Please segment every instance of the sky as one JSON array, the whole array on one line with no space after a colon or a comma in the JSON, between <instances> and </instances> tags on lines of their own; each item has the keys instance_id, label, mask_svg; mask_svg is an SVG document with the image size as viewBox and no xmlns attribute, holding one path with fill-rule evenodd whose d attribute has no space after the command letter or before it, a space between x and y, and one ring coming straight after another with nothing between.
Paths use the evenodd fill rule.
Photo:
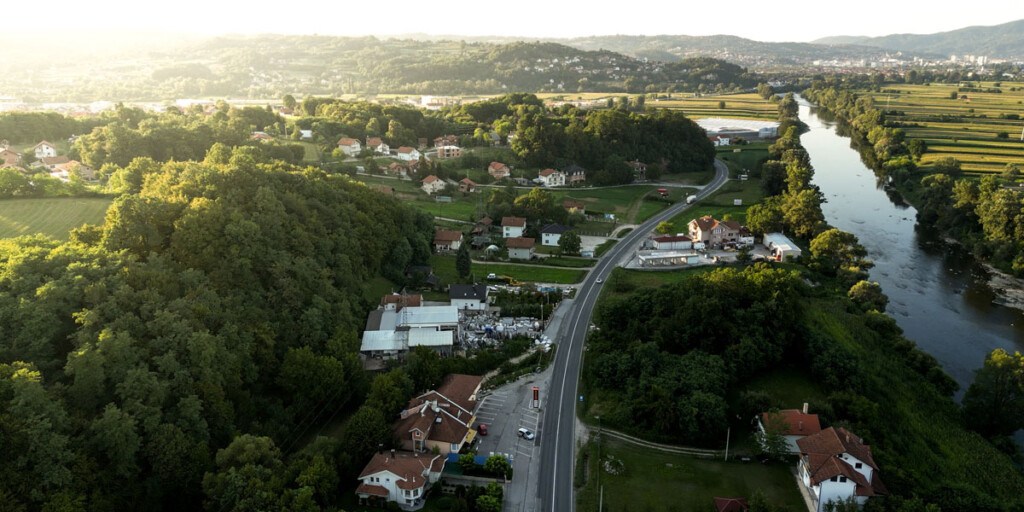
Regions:
<instances>
[{"instance_id":1,"label":"sky","mask_svg":"<svg viewBox=\"0 0 1024 512\"><path fill-rule=\"evenodd\" d=\"M178 0L152 3L142 0L47 0L41 20L38 3L14 1L5 3L3 14L5 19L36 20L49 30L73 29L183 32L211 35L227 33L269 33L355 36L421 33L439 35L549 37L573 37L593 35L703 35L726 34L762 41L808 41L831 35L859 35L876 36L894 33L932 33L976 25L995 25L1024 18L1024 0L989 0L980 4L928 5L919 0L863 0L848 3L841 13L836 3L818 0L792 0L784 3L744 0L713 1L687 0L632 0L628 2L603 2L599 0L517 0L513 1L459 0L402 0L368 1L310 0L291 2L260 0Z\"/></svg>"}]
</instances>

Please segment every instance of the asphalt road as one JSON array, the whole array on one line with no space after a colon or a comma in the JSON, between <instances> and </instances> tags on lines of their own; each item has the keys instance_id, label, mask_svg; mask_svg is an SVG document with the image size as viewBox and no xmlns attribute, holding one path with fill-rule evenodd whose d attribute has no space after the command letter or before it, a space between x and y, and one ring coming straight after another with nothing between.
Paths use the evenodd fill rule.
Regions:
<instances>
[{"instance_id":1,"label":"asphalt road","mask_svg":"<svg viewBox=\"0 0 1024 512\"><path fill-rule=\"evenodd\" d=\"M550 512L572 512L576 509L573 483L576 442L576 420L575 409L579 399L578 384L585 339L588 331L594 307L604 281L621 261L630 256L658 223L670 219L691 206L685 203L678 203L653 217L631 232L604 255L578 288L573 307L562 323L562 335L554 339L558 346L549 390L543 404L544 415L538 440L541 451L541 477L539 489L540 510ZM716 172L714 179L697 194L699 200L713 194L727 181L728 171L724 163L716 160L715 164Z\"/></svg>"}]
</instances>

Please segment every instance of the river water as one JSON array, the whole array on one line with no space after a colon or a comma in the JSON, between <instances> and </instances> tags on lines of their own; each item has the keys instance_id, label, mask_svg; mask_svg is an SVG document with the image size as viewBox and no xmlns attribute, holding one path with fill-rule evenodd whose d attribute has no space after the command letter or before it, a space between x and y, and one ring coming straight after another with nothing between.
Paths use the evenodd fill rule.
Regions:
<instances>
[{"instance_id":1,"label":"river water","mask_svg":"<svg viewBox=\"0 0 1024 512\"><path fill-rule=\"evenodd\" d=\"M800 117L811 129L800 137L815 169L814 182L819 186L827 201L822 207L827 223L856 235L876 265L870 271L870 280L879 282L890 301L886 311L894 317L906 336L917 343L920 348L937 358L945 369L961 386L958 400L973 379L973 372L982 365L987 353L996 348L1024 351L1024 312L992 303L995 296L987 285L987 272L959 247L943 243L934 237L916 230L916 210L878 186L874 172L864 165L857 150L851 148L849 138L837 135L835 123L801 99Z\"/></svg>"}]
</instances>

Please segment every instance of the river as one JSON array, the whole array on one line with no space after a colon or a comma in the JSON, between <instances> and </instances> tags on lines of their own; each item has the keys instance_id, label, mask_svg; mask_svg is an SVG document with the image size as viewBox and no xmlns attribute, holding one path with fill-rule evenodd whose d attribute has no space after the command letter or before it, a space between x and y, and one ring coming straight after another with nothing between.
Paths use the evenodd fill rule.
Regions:
<instances>
[{"instance_id":1,"label":"river","mask_svg":"<svg viewBox=\"0 0 1024 512\"><path fill-rule=\"evenodd\" d=\"M829 225L856 234L876 266L870 270L870 280L878 282L890 300L887 310L908 337L922 349L936 358L961 387L957 397L961 397L988 353L995 348L1024 351L1024 312L992 303L995 296L987 284L988 274L966 251L916 231L916 210L878 186L874 172L864 165L857 150L850 147L850 139L836 133L836 123L817 114L816 109L801 99L800 117L809 127L809 131L801 136L801 142L808 152L815 170L814 183L819 186L827 201L821 208Z\"/></svg>"}]
</instances>

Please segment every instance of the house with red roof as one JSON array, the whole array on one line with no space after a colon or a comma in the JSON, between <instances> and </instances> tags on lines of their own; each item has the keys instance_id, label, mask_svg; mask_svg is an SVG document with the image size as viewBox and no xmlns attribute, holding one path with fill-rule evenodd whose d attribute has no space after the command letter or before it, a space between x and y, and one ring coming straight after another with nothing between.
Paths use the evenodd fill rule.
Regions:
<instances>
[{"instance_id":1,"label":"house with red roof","mask_svg":"<svg viewBox=\"0 0 1024 512\"><path fill-rule=\"evenodd\" d=\"M396 502L402 510L420 510L425 504L424 496L431 485L439 480L444 467L445 458L440 455L391 451L377 453L365 467L358 477L360 484L355 491L361 505L385 507L387 502Z\"/></svg>"},{"instance_id":2,"label":"house with red roof","mask_svg":"<svg viewBox=\"0 0 1024 512\"><path fill-rule=\"evenodd\" d=\"M408 161L414 161L419 160L421 154L417 149L407 146L402 146L397 149L396 155L399 160Z\"/></svg>"},{"instance_id":3,"label":"house with red roof","mask_svg":"<svg viewBox=\"0 0 1024 512\"><path fill-rule=\"evenodd\" d=\"M367 137L366 142L366 147L372 150L375 154L379 154L388 155L390 152L390 148L387 143L383 142L380 137Z\"/></svg>"},{"instance_id":4,"label":"house with red roof","mask_svg":"<svg viewBox=\"0 0 1024 512\"><path fill-rule=\"evenodd\" d=\"M527 237L516 237L506 239L506 247L508 250L508 254L510 259L528 260L533 258L535 254L536 239Z\"/></svg>"},{"instance_id":5,"label":"house with red roof","mask_svg":"<svg viewBox=\"0 0 1024 512\"><path fill-rule=\"evenodd\" d=\"M511 173L510 168L506 164L496 161L492 161L488 167L488 174L493 177L497 181L509 177Z\"/></svg>"},{"instance_id":6,"label":"house with red roof","mask_svg":"<svg viewBox=\"0 0 1024 512\"><path fill-rule=\"evenodd\" d=\"M455 251L459 250L463 240L463 232L452 230L439 229L435 231L434 244L435 252L440 252Z\"/></svg>"},{"instance_id":7,"label":"house with red roof","mask_svg":"<svg viewBox=\"0 0 1024 512\"><path fill-rule=\"evenodd\" d=\"M566 174L561 171L553 169L545 169L539 172L538 180L546 187L551 187L564 186L566 183Z\"/></svg>"},{"instance_id":8,"label":"house with red roof","mask_svg":"<svg viewBox=\"0 0 1024 512\"><path fill-rule=\"evenodd\" d=\"M702 242L712 247L719 246L726 243L754 243L747 229L735 221L720 221L710 216L705 216L691 220L688 225L689 235L693 242Z\"/></svg>"},{"instance_id":9,"label":"house with red roof","mask_svg":"<svg viewBox=\"0 0 1024 512\"><path fill-rule=\"evenodd\" d=\"M422 180L421 189L429 195L435 194L444 190L447 184L435 175L429 175Z\"/></svg>"},{"instance_id":10,"label":"house with red roof","mask_svg":"<svg viewBox=\"0 0 1024 512\"><path fill-rule=\"evenodd\" d=\"M759 415L757 419L758 430L762 436L770 429L782 435L786 440L788 452L795 454L800 453L797 445L797 441L807 436L819 433L821 429L818 414L808 414L808 404L804 403L804 410L792 409L764 412Z\"/></svg>"},{"instance_id":11,"label":"house with red roof","mask_svg":"<svg viewBox=\"0 0 1024 512\"><path fill-rule=\"evenodd\" d=\"M0 153L0 164L12 166L18 166L21 162L22 156L18 153L9 149L3 149Z\"/></svg>"},{"instance_id":12,"label":"house with red roof","mask_svg":"<svg viewBox=\"0 0 1024 512\"><path fill-rule=\"evenodd\" d=\"M527 220L525 218L511 216L507 217L503 217L501 222L503 238L509 238L520 237L523 235L526 225Z\"/></svg>"},{"instance_id":13,"label":"house with red roof","mask_svg":"<svg viewBox=\"0 0 1024 512\"><path fill-rule=\"evenodd\" d=\"M400 418L394 427L394 432L403 450L414 452L431 452L436 448L440 454L458 453L464 444L472 441L476 433L469 428L473 424L478 403L477 398L482 380L480 376L449 374L437 389L428 391L412 399L401 413Z\"/></svg>"},{"instance_id":14,"label":"house with red roof","mask_svg":"<svg viewBox=\"0 0 1024 512\"><path fill-rule=\"evenodd\" d=\"M679 234L675 235L664 235L655 237L652 239L653 245L655 250L688 250L693 249L693 244L691 239L687 236L683 234Z\"/></svg>"},{"instance_id":15,"label":"house with red roof","mask_svg":"<svg viewBox=\"0 0 1024 512\"><path fill-rule=\"evenodd\" d=\"M716 512L746 512L750 509L746 499L742 498L733 498L713 497Z\"/></svg>"},{"instance_id":16,"label":"house with red roof","mask_svg":"<svg viewBox=\"0 0 1024 512\"><path fill-rule=\"evenodd\" d=\"M798 467L798 481L806 490L811 499L815 512L822 512L829 502L839 502L852 499L862 506L872 496L888 494L878 475L878 467L873 458L870 447L864 443L862 439L845 429L831 427L796 441L801 455Z\"/></svg>"},{"instance_id":17,"label":"house with red roof","mask_svg":"<svg viewBox=\"0 0 1024 512\"><path fill-rule=\"evenodd\" d=\"M361 143L356 139L347 137L343 137L338 140L337 146L346 156L351 157L358 155L362 151Z\"/></svg>"}]
</instances>

